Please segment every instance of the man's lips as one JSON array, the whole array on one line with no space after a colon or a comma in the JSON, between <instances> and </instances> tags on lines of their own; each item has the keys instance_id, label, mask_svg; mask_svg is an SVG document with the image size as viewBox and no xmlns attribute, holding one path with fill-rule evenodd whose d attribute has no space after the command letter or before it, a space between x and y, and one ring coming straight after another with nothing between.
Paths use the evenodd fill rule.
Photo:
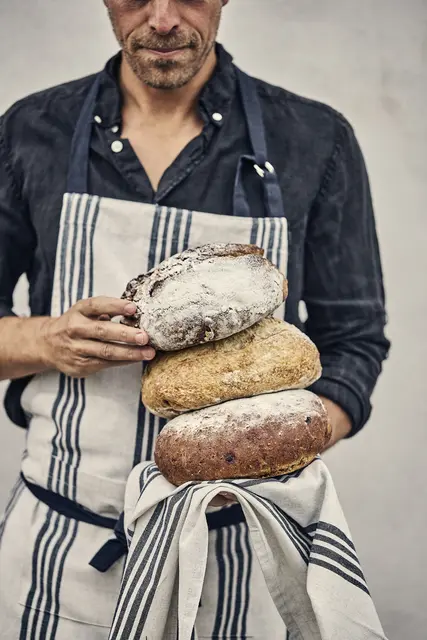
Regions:
<instances>
[{"instance_id":1,"label":"man's lips","mask_svg":"<svg viewBox=\"0 0 427 640\"><path fill-rule=\"evenodd\" d=\"M170 48L155 48L145 47L142 49L150 53L153 53L160 56L171 56L179 53L184 51L188 48L186 47Z\"/></svg>"}]
</instances>

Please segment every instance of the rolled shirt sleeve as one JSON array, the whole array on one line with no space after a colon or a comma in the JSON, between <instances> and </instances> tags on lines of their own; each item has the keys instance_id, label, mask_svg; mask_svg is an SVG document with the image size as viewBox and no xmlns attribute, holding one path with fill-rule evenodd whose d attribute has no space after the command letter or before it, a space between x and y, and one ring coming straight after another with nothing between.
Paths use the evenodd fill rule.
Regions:
<instances>
[{"instance_id":1,"label":"rolled shirt sleeve","mask_svg":"<svg viewBox=\"0 0 427 640\"><path fill-rule=\"evenodd\" d=\"M320 351L323 370L321 379L312 386L311 390L330 399L343 408L351 419L352 426L351 437L366 424L371 412L371 396L391 345L385 335L386 315L383 277L368 174L360 147L350 124L343 119L338 119L336 142L320 191L311 212L308 224L305 250L304 299L307 309L306 331Z\"/></svg>"},{"instance_id":2,"label":"rolled shirt sleeve","mask_svg":"<svg viewBox=\"0 0 427 640\"><path fill-rule=\"evenodd\" d=\"M34 231L30 221L27 208L21 196L21 191L12 168L11 153L6 136L5 127L5 120L3 116L0 120L0 317L13 316L13 293L20 276L29 270L32 260L35 244Z\"/></svg>"}]
</instances>

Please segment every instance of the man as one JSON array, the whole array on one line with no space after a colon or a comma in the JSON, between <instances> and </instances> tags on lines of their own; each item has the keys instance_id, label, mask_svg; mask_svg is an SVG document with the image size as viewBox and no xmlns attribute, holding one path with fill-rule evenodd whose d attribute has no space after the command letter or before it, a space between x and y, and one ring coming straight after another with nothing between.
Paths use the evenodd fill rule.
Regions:
<instances>
[{"instance_id":1,"label":"man","mask_svg":"<svg viewBox=\"0 0 427 640\"><path fill-rule=\"evenodd\" d=\"M286 308L286 320L306 330L320 350L324 374L312 389L325 399L333 429L332 444L357 433L370 417L370 397L390 346L384 335L385 315L382 276L368 178L358 144L349 122L330 108L241 74L216 39L222 10L229 0L104 0L122 52L109 61L101 73L33 95L13 106L0 121L0 378L13 380L6 395L6 409L12 421L29 429L21 476L7 509L0 549L0 638L47 639L106 639L119 590L123 561L98 557L122 511L125 482L134 464L152 457L155 438L162 424L138 402L142 362L155 357L145 332L108 321L115 316L135 313L135 308L119 298L128 279L188 246L213 241L249 240L247 218L253 219L253 228L264 230L253 237L287 269L290 293ZM212 548L197 629L202 638L284 637L271 602L263 601L255 586L261 578L252 559L245 522L230 523L225 514L221 526L211 531ZM13 313L12 292L21 273L28 274L32 318L16 318ZM304 324L299 316L300 301L305 301L308 317ZM275 233L287 223L288 233Z\"/></svg>"}]
</instances>

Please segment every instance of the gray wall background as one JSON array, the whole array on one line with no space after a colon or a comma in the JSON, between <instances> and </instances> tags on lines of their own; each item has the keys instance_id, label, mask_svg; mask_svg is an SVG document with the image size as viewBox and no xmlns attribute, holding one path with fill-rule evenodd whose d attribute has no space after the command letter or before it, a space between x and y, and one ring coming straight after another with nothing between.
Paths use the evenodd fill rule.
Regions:
<instances>
[{"instance_id":1,"label":"gray wall background","mask_svg":"<svg viewBox=\"0 0 427 640\"><path fill-rule=\"evenodd\" d=\"M426 427L427 423L425 373L427 354L424 327L427 314L425 278L426 270L426 130L427 0L270 0L232 0L224 12L221 39L245 70L306 96L325 101L344 113L354 126L366 157L372 185L385 273L393 350L374 396L374 410L369 426L358 436L326 454L325 459L333 475L377 608L390 639L426 640L427 634L427 585L424 537L427 524L425 473ZM101 1L75 0L71 3L54 0L0 0L0 112L27 93L98 70L115 48ZM0 506L2 510L18 468L25 437L0 413ZM16 309L25 309L25 288L21 282L16 295Z\"/></svg>"}]
</instances>

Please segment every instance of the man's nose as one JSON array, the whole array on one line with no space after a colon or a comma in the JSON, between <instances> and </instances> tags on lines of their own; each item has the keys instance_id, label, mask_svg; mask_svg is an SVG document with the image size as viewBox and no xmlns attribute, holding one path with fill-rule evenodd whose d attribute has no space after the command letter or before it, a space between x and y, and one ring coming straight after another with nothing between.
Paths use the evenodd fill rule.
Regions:
<instances>
[{"instance_id":1,"label":"man's nose","mask_svg":"<svg viewBox=\"0 0 427 640\"><path fill-rule=\"evenodd\" d=\"M180 23L180 18L176 0L151 0L149 7L150 12L149 19L149 26L158 33L165 36L178 27Z\"/></svg>"}]
</instances>

